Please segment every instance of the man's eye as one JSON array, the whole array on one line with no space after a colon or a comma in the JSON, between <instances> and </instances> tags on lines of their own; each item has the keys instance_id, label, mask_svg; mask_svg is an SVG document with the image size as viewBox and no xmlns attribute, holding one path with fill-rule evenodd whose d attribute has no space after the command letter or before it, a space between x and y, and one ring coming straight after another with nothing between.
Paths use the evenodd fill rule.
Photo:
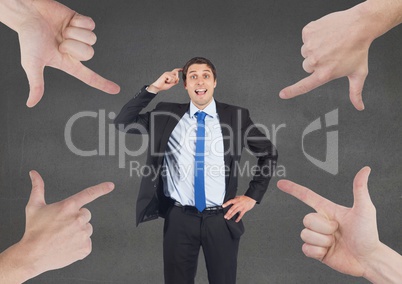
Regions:
<instances>
[{"instance_id":1,"label":"man's eye","mask_svg":"<svg viewBox=\"0 0 402 284\"><path fill-rule=\"evenodd\" d=\"M190 79L196 79L196 76L194 75L190 77L192 78Z\"/></svg>"},{"instance_id":2,"label":"man's eye","mask_svg":"<svg viewBox=\"0 0 402 284\"><path fill-rule=\"evenodd\" d=\"M204 75L204 78L207 79L211 76L208 75Z\"/></svg>"}]
</instances>

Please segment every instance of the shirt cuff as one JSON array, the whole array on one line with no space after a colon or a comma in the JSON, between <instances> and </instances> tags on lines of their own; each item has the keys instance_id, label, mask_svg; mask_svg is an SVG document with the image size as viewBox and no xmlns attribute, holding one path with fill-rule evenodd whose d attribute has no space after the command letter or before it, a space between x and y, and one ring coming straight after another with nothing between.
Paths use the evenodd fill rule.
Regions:
<instances>
[{"instance_id":1,"label":"shirt cuff","mask_svg":"<svg viewBox=\"0 0 402 284\"><path fill-rule=\"evenodd\" d=\"M153 94L157 95L159 93L156 93L148 91L148 89L149 85L147 86L146 86L145 90L150 93Z\"/></svg>"}]
</instances>

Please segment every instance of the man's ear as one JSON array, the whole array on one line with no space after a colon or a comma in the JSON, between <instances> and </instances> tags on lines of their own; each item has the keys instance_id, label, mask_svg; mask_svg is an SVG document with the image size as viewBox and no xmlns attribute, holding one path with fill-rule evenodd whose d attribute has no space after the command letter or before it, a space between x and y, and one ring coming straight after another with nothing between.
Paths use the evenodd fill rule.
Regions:
<instances>
[{"instance_id":1,"label":"man's ear","mask_svg":"<svg viewBox=\"0 0 402 284\"><path fill-rule=\"evenodd\" d=\"M217 84L217 80L215 78L214 84L214 88L216 88Z\"/></svg>"},{"instance_id":2,"label":"man's ear","mask_svg":"<svg viewBox=\"0 0 402 284\"><path fill-rule=\"evenodd\" d=\"M187 90L187 88L186 81L183 81L184 88Z\"/></svg>"}]
</instances>

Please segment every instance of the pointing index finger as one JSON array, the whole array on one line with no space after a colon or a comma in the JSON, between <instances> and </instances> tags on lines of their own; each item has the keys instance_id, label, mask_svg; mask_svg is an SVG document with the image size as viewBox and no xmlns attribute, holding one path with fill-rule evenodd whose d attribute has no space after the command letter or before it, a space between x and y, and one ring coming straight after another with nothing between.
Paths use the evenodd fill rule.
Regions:
<instances>
[{"instance_id":1,"label":"pointing index finger","mask_svg":"<svg viewBox=\"0 0 402 284\"><path fill-rule=\"evenodd\" d=\"M291 195L298 199L318 212L322 211L332 205L332 202L316 193L306 187L300 185L291 181L287 180L280 180L277 184L278 188L286 193Z\"/></svg>"},{"instance_id":2,"label":"pointing index finger","mask_svg":"<svg viewBox=\"0 0 402 284\"><path fill-rule=\"evenodd\" d=\"M99 184L85 189L78 193L68 198L67 200L70 200L76 204L78 208L80 208L89 203L100 197L109 193L114 189L114 184L110 182L106 182Z\"/></svg>"},{"instance_id":3,"label":"pointing index finger","mask_svg":"<svg viewBox=\"0 0 402 284\"><path fill-rule=\"evenodd\" d=\"M70 60L66 60L64 67L56 67L73 76L90 86L110 94L116 94L120 92L120 87L113 82L104 78L87 67L77 60L71 58Z\"/></svg>"},{"instance_id":4,"label":"pointing index finger","mask_svg":"<svg viewBox=\"0 0 402 284\"><path fill-rule=\"evenodd\" d=\"M180 72L184 69L180 68L176 68L172 70L172 74L175 76L179 77L179 72Z\"/></svg>"},{"instance_id":5,"label":"pointing index finger","mask_svg":"<svg viewBox=\"0 0 402 284\"><path fill-rule=\"evenodd\" d=\"M307 93L316 88L330 81L325 78L326 79L322 79L319 75L317 71L316 71L307 77L290 86L287 87L280 91L279 96L283 99L289 99Z\"/></svg>"}]
</instances>

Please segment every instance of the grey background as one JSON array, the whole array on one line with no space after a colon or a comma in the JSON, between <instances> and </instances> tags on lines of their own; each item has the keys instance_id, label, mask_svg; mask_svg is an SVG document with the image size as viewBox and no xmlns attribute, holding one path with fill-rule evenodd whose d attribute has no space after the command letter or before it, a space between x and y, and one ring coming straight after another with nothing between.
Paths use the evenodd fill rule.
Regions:
<instances>
[{"instance_id":1,"label":"grey background","mask_svg":"<svg viewBox=\"0 0 402 284\"><path fill-rule=\"evenodd\" d=\"M401 206L402 200L401 132L402 74L402 27L397 28L374 42L370 49L369 73L364 90L365 111L357 112L349 102L347 78L336 80L303 96L287 101L279 99L278 94L282 88L306 76L301 66L301 30L309 22L331 12L351 7L360 1L326 1L322 0L292 1L255 0L159 1L86 0L82 1L61 1L71 8L95 19L97 39L94 59L84 64L120 85L123 89L117 97L104 94L57 70L45 68L46 89L44 98L34 109L28 109L25 105L29 89L25 74L21 68L17 34L3 25L0 26L0 119L1 123L0 146L0 251L22 238L25 220L24 209L31 190L28 171L35 168L45 178L47 203L58 201L91 185L112 180L116 185L114 192L88 205L93 215L93 252L89 257L66 268L41 275L27 283L162 283L162 219L134 227L135 203L140 181L139 176L130 176L129 161L145 162L145 154L135 157L127 157L125 168L118 168L118 155L80 157L69 150L64 140L64 128L69 118L80 111L117 112L142 85L151 83L163 72L181 66L192 56L205 56L214 62L218 70L218 86L215 92L215 99L249 108L254 121L268 126L286 124L277 134L277 145L280 155L279 163L286 171L286 177L310 188L333 201L348 206L352 205L352 180L358 170L367 164L373 168L368 187L377 208L378 224L381 240L397 251L402 252ZM274 177L263 201L245 216L246 233L242 239L239 255L238 283L368 283L362 279L342 275L303 255L299 235L303 216L312 210L302 203L278 190L275 185L279 178ZM303 130L313 121L335 109L339 109L339 125L330 129L339 131L339 174L334 176L316 167L303 155L301 144ZM98 149L98 118L83 118L74 125L72 134L75 145L84 150ZM306 136L306 150L315 157L324 160L326 147L325 129ZM150 108L162 100L187 101L186 92L180 85L153 100ZM196 283L207 283L205 265L201 259ZM132 150L141 144L139 137L127 137L126 145ZM249 178L240 179L240 192L246 189ZM106 130L106 147L108 138L118 136ZM243 161L254 159L245 153ZM106 127L113 121L106 116Z\"/></svg>"}]
</instances>

